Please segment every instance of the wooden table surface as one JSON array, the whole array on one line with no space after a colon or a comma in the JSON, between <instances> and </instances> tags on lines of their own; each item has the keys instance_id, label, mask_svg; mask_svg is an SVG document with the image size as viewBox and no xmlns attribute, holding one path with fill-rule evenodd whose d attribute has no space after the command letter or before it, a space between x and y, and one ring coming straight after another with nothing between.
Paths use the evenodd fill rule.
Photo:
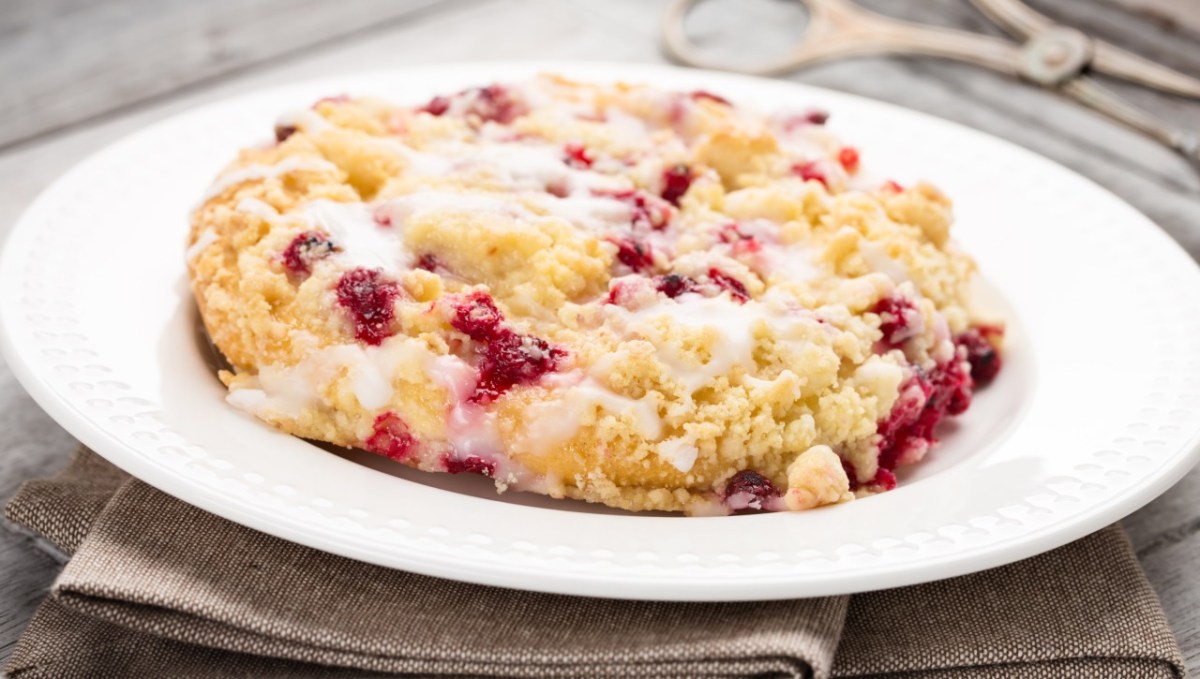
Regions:
<instances>
[{"instance_id":1,"label":"wooden table surface","mask_svg":"<svg viewBox=\"0 0 1200 679\"><path fill-rule=\"evenodd\" d=\"M159 119L209 101L279 83L352 71L464 60L555 59L661 62L656 39L662 0L342 0L334 4L315 0L49 0L5 4L0 16L0 218L0 230L5 232L36 194L70 166L102 146ZM1157 144L1050 94L970 66L936 61L874 58L824 65L791 77L795 80L893 102L972 126L1037 151L1095 180L1145 212L1196 257L1200 257L1200 179L1181 159ZM1200 666L1200 469L1124 522L1148 575L1157 590L1192 670ZM1032 4L1051 17L1188 73L1200 74L1200 5L1197 0L1037 0ZM23 480L47 475L63 464L75 443L19 388L7 367L0 365L0 499L8 499ZM798 31L796 5L785 0L724 0L705 6L693 33L721 54L743 54L749 45L783 47ZM23 537L0 529L0 659L5 659L60 567ZM966 0L859 0L866 6L910 19L1000 35ZM1122 95L1176 124L1200 130L1200 105L1121 84L1112 84Z\"/></svg>"}]
</instances>

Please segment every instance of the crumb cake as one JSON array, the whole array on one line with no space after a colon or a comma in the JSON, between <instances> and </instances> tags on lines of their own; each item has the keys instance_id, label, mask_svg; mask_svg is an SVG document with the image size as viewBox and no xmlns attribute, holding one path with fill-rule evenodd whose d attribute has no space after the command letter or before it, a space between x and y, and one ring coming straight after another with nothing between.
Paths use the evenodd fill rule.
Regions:
<instances>
[{"instance_id":1,"label":"crumb cake","mask_svg":"<svg viewBox=\"0 0 1200 679\"><path fill-rule=\"evenodd\" d=\"M206 330L233 369L221 373L230 404L290 434L372 452L423 470L489 476L499 490L523 490L629 509L711 514L808 509L892 489L897 467L917 462L935 445L938 421L967 410L975 388L990 381L1000 369L1003 323L972 305L973 260L951 241L949 199L928 183L905 186L866 171L857 148L840 143L825 127L825 112L801 109L764 115L706 91L672 92L631 84L587 84L544 75L529 82L487 85L404 106L373 98L331 97L280 118L273 143L244 150L209 189L194 214L186 260Z\"/></svg>"}]
</instances>

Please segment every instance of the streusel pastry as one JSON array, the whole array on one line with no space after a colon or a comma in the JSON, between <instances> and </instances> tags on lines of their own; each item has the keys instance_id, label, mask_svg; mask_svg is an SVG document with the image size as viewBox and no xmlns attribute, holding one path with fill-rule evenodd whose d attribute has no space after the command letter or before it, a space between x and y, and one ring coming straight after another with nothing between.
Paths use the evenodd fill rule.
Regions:
<instances>
[{"instance_id":1,"label":"streusel pastry","mask_svg":"<svg viewBox=\"0 0 1200 679\"><path fill-rule=\"evenodd\" d=\"M813 508L892 488L896 466L919 461L934 444L937 422L968 408L974 387L995 377L1003 326L978 314L969 300L974 263L950 241L951 205L934 187L867 180L856 150L834 139L817 110L763 115L708 92L668 92L644 86L582 84L546 75L532 82L478 87L409 107L369 98L333 97L280 119L274 144L245 150L217 180L194 215L188 264L203 323L234 370L222 374L231 404L293 435L367 450L427 471L483 474L498 486L630 509L712 513Z\"/></svg>"}]
</instances>

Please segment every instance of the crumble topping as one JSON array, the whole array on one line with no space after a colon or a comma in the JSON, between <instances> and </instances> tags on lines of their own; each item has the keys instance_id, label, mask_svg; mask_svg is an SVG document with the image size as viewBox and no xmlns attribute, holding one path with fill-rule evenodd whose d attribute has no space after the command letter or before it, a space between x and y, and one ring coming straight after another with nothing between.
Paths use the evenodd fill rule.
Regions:
<instances>
[{"instance_id":1,"label":"crumble topping","mask_svg":"<svg viewBox=\"0 0 1200 679\"><path fill-rule=\"evenodd\" d=\"M479 474L509 488L597 502L632 510L671 510L700 514L809 509L891 489L897 467L917 462L935 446L938 422L968 409L975 388L997 377L1004 325L973 307L969 294L975 264L950 240L950 201L928 183L906 186L871 173L869 153L841 142L826 129L827 113L811 110L763 115L711 92L670 92L632 84L597 85L544 76L528 83L487 85L404 106L372 98L329 97L279 118L272 143L247 150L212 184L195 212L187 261L206 330L234 368L224 374L229 403L289 433L372 452L426 471Z\"/></svg>"}]
</instances>

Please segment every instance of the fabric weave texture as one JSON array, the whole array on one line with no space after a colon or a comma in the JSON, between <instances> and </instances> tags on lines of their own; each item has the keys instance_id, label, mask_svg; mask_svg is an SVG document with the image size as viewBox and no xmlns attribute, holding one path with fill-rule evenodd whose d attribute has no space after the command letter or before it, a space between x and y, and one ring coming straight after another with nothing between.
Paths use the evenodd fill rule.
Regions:
<instances>
[{"instance_id":1,"label":"fabric weave texture","mask_svg":"<svg viewBox=\"0 0 1200 679\"><path fill-rule=\"evenodd\" d=\"M55 478L27 482L5 509L8 520L72 556L4 668L10 677L371 677L392 675L530 677L886 677L898 679L1044 677L1183 677L1183 659L1157 599L1120 527L1112 526L1062 548L1009 566L934 583L852 596L760 602L695 603L622 601L535 593L466 584L382 568L307 548L228 522L157 491L84 449Z\"/></svg>"}]
</instances>

